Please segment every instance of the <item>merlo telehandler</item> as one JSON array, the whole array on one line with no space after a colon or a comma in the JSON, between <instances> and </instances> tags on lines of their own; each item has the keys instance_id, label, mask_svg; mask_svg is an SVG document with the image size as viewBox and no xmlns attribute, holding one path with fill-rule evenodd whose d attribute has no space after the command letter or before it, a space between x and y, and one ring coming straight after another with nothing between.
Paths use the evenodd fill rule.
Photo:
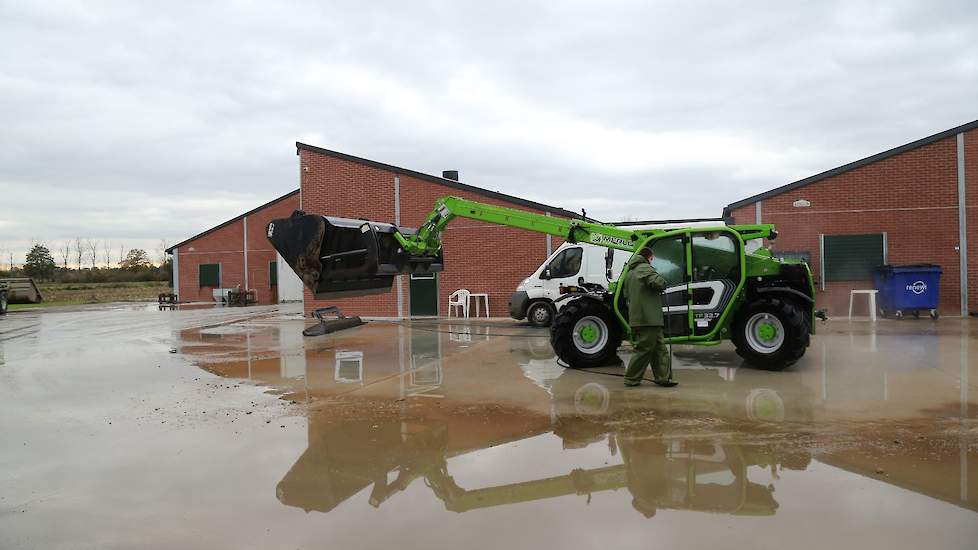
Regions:
<instances>
[{"instance_id":1,"label":"merlo telehandler","mask_svg":"<svg viewBox=\"0 0 978 550\"><path fill-rule=\"evenodd\" d=\"M440 199L419 229L402 228L389 223L309 214L297 210L290 218L273 220L267 227L267 237L317 299L390 292L396 275L439 272L444 269L441 233L456 216L557 236L567 240L634 252L648 246L654 253L653 265L668 283L663 296L667 342L711 346L732 339L741 358L760 369L782 370L802 358L815 330L815 290L811 272L805 261L774 258L766 247L746 252L744 243L756 239L776 239L774 225L767 224L663 229L630 229L588 220L553 217L449 196ZM632 337L621 282L628 276L627 269L605 289L575 289L561 298L560 310L551 327L550 341L558 357L573 368L586 368L612 363L623 339ZM610 254L607 275L611 278Z\"/></svg>"}]
</instances>

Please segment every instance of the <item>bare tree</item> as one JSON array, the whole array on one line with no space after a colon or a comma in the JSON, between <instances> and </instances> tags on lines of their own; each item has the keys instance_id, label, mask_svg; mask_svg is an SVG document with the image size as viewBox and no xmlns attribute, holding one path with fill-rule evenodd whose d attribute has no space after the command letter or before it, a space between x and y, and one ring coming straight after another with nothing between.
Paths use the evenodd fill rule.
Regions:
<instances>
[{"instance_id":1,"label":"bare tree","mask_svg":"<svg viewBox=\"0 0 978 550\"><path fill-rule=\"evenodd\" d=\"M82 239L79 237L74 238L75 249L76 265L79 270L82 269L82 266L84 250Z\"/></svg>"},{"instance_id":2,"label":"bare tree","mask_svg":"<svg viewBox=\"0 0 978 550\"><path fill-rule=\"evenodd\" d=\"M111 244L107 240L103 242L103 250L104 264L106 269L109 269L111 266Z\"/></svg>"},{"instance_id":3,"label":"bare tree","mask_svg":"<svg viewBox=\"0 0 978 550\"><path fill-rule=\"evenodd\" d=\"M71 256L71 240L67 240L60 246L59 246L58 250L63 261L63 267L66 271L68 268L68 261Z\"/></svg>"},{"instance_id":4,"label":"bare tree","mask_svg":"<svg viewBox=\"0 0 978 550\"><path fill-rule=\"evenodd\" d=\"M126 252L124 243L120 243L119 246L118 264L117 265L121 266L121 265L125 259L126 255Z\"/></svg>"},{"instance_id":5,"label":"bare tree","mask_svg":"<svg viewBox=\"0 0 978 550\"><path fill-rule=\"evenodd\" d=\"M158 246L159 258L159 266L162 267L165 263L167 259L167 255L168 241L165 239L161 239Z\"/></svg>"},{"instance_id":6,"label":"bare tree","mask_svg":"<svg viewBox=\"0 0 978 550\"><path fill-rule=\"evenodd\" d=\"M90 257L92 269L96 269L97 258L98 252L98 241L95 239L88 239L86 245L87 243L87 249L90 253Z\"/></svg>"}]
</instances>

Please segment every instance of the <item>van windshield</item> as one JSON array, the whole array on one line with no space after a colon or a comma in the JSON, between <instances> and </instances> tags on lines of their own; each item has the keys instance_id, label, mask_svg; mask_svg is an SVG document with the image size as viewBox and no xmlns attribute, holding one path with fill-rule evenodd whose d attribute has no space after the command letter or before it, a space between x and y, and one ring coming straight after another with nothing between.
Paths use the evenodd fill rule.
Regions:
<instances>
[{"instance_id":1,"label":"van windshield","mask_svg":"<svg viewBox=\"0 0 978 550\"><path fill-rule=\"evenodd\" d=\"M564 278L576 275L580 270L582 262L583 250L581 247L572 247L566 249L559 253L552 259L548 265L550 272L550 278Z\"/></svg>"}]
</instances>

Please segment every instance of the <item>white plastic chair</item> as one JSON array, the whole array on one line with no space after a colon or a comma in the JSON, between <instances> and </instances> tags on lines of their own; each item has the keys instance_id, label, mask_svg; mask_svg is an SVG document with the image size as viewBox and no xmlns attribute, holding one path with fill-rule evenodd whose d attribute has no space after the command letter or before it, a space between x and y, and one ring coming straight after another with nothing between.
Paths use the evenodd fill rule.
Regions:
<instances>
[{"instance_id":1,"label":"white plastic chair","mask_svg":"<svg viewBox=\"0 0 978 550\"><path fill-rule=\"evenodd\" d=\"M460 289L453 292L450 296L448 302L448 316L451 317L453 308L461 308L463 318L469 318L469 300L470 292L465 289Z\"/></svg>"}]
</instances>

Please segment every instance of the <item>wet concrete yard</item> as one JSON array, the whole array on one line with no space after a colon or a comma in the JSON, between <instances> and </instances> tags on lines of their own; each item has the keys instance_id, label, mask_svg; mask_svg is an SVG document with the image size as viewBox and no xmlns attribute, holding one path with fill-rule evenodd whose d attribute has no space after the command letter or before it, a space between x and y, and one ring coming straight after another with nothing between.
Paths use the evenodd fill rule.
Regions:
<instances>
[{"instance_id":1,"label":"wet concrete yard","mask_svg":"<svg viewBox=\"0 0 978 550\"><path fill-rule=\"evenodd\" d=\"M622 387L620 366L583 371L562 369L551 352L546 332L509 322L380 321L329 336L302 338L303 321L292 311L272 307L159 311L139 305L10 314L0 322L0 548L511 548L784 547L975 548L978 531L978 326L974 319L823 323L804 360L784 372L765 372L742 366L731 346L674 348L677 389Z\"/></svg>"}]
</instances>

